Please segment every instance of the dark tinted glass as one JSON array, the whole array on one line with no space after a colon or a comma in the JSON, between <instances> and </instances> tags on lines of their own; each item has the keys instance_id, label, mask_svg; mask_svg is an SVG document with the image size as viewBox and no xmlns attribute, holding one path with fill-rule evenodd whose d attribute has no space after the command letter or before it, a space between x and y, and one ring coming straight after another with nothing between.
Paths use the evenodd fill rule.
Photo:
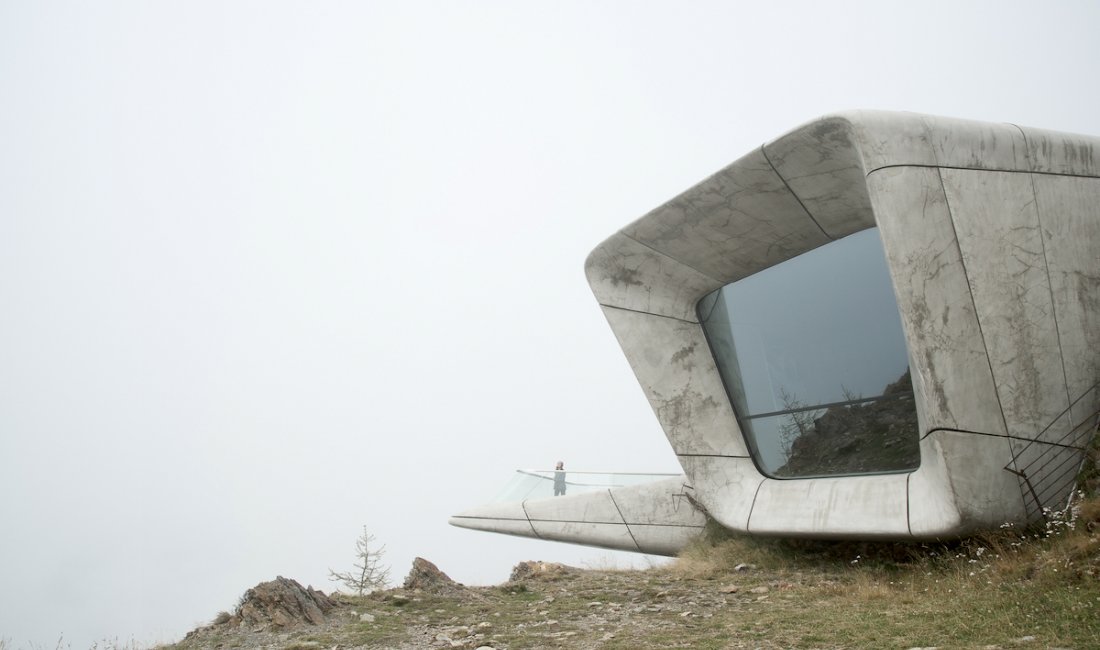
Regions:
<instances>
[{"instance_id":1,"label":"dark tinted glass","mask_svg":"<svg viewBox=\"0 0 1100 650\"><path fill-rule=\"evenodd\" d=\"M915 468L919 463L917 423L903 333L878 231L872 228L829 244L721 288L699 302L700 317L740 423L759 466L767 474L779 477L794 477L899 471Z\"/></svg>"}]
</instances>

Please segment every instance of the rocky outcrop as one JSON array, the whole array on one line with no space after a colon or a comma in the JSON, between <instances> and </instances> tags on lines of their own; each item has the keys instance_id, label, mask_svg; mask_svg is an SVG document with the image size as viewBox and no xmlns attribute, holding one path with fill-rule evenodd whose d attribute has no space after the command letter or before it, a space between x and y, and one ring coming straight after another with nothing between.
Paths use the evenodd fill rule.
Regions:
<instances>
[{"instance_id":1,"label":"rocky outcrop","mask_svg":"<svg viewBox=\"0 0 1100 650\"><path fill-rule=\"evenodd\" d=\"M539 561L525 561L519 563L513 568L509 580L513 582L530 579L557 579L565 576L577 570L562 564Z\"/></svg>"},{"instance_id":2,"label":"rocky outcrop","mask_svg":"<svg viewBox=\"0 0 1100 650\"><path fill-rule=\"evenodd\" d=\"M297 581L279 576L275 580L261 583L245 592L236 610L224 624L231 625L245 625L255 628L272 628L285 629L305 624L319 625L325 622L327 613L338 605L322 592L309 587L303 588Z\"/></svg>"},{"instance_id":3,"label":"rocky outcrop","mask_svg":"<svg viewBox=\"0 0 1100 650\"><path fill-rule=\"evenodd\" d=\"M413 562L411 569L403 584L403 588L407 590L420 590L428 592L443 592L461 589L461 585L455 582L433 563L417 556Z\"/></svg>"}]
</instances>

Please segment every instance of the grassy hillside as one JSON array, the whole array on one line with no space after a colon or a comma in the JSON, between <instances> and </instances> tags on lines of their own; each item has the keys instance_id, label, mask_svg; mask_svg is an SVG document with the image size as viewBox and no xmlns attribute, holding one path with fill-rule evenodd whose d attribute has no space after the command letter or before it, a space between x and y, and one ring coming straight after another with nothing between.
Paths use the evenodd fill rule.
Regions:
<instances>
[{"instance_id":1,"label":"grassy hillside","mask_svg":"<svg viewBox=\"0 0 1100 650\"><path fill-rule=\"evenodd\" d=\"M591 571L532 562L503 586L470 588L446 584L437 589L393 589L358 598L339 596L325 623L277 630L215 624L197 631L173 648L442 648L901 648L924 647L953 648L1100 648L1100 500L1093 498L1041 529L1025 533L1009 529L954 545L794 542L735 537L716 528L672 565L643 571Z\"/></svg>"}]
</instances>

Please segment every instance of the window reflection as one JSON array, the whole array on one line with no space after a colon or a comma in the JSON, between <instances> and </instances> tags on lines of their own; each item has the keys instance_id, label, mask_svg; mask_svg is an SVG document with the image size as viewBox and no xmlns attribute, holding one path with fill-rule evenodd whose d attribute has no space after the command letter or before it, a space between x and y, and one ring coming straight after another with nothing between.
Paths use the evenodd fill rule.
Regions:
<instances>
[{"instance_id":1,"label":"window reflection","mask_svg":"<svg viewBox=\"0 0 1100 650\"><path fill-rule=\"evenodd\" d=\"M898 471L915 468L919 463L917 423L905 343L878 230L870 229L827 245L723 287L702 299L697 308L719 369L756 462L765 473L779 478Z\"/></svg>"}]
</instances>

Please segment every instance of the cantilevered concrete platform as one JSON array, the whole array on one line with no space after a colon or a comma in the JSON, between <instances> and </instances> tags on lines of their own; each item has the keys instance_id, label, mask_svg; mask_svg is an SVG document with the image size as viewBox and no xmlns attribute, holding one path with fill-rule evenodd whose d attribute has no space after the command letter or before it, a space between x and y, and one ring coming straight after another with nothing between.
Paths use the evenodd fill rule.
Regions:
<instances>
[{"instance_id":1,"label":"cantilevered concrete platform","mask_svg":"<svg viewBox=\"0 0 1100 650\"><path fill-rule=\"evenodd\" d=\"M515 500L508 498L466 511L451 518L449 522L457 527L659 555L674 555L702 531L706 519L687 499L684 492L685 480L683 476L649 476L649 482L615 481L615 474L566 472L569 488L564 496L539 496L525 484ZM625 475L633 478L641 475Z\"/></svg>"}]
</instances>

